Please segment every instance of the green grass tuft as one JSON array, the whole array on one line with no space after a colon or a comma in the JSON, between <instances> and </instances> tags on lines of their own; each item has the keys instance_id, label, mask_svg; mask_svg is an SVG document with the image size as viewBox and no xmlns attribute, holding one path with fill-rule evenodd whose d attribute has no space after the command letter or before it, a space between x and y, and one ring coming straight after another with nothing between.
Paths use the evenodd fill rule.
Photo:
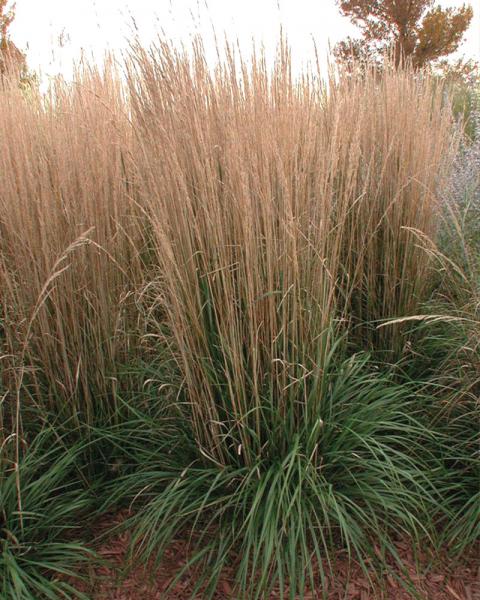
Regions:
<instances>
[{"instance_id":1,"label":"green grass tuft","mask_svg":"<svg viewBox=\"0 0 480 600\"><path fill-rule=\"evenodd\" d=\"M80 523L84 523L91 505L91 495L79 478L79 459L83 450L80 444L69 448L63 440L58 438L51 427L45 426L34 438L22 453L18 466L8 454L9 442L5 443L0 454L0 597L6 600L29 600L85 598L68 580L78 578L78 568L93 558L93 553L77 540L81 537Z\"/></svg>"},{"instance_id":2,"label":"green grass tuft","mask_svg":"<svg viewBox=\"0 0 480 600\"><path fill-rule=\"evenodd\" d=\"M433 445L432 432L422 424L421 413L413 387L395 384L391 376L376 373L365 354L343 360L338 356L323 374L326 391L321 401L316 422L307 421L295 431L288 428L289 418L281 419L265 406L264 418L271 428L268 443L261 447L252 465L242 464L240 447L237 460L226 466L212 464L191 440L187 431L179 435L184 420L179 423L179 431L164 435L160 419L138 414L130 424L124 423L109 435L111 441L124 451L122 473L112 484L108 505L130 503L135 514L126 524L134 528L132 555L143 562L153 559L157 565L168 545L180 531L192 534L191 557L187 567L201 566L198 572L198 587L205 585L202 597L211 598L223 567L230 565L236 574L238 598L266 598L273 587L278 586L282 595L288 582L288 598L302 597L309 585L321 592L322 582L331 574L337 550L343 549L351 559L359 562L368 577L372 577L368 559L378 562L378 555L397 559L393 540L403 534L418 542L434 536L431 515L438 512L441 500L433 482L441 479L442 463L428 447ZM125 427L136 436L125 435ZM299 410L292 402L290 411Z\"/></svg>"}]
</instances>

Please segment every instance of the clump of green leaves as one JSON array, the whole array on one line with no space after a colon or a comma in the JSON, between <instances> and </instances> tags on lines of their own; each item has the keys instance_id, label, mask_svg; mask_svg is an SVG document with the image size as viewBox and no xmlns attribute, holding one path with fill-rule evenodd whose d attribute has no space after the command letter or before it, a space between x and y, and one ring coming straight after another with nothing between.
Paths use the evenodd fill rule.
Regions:
<instances>
[{"instance_id":1,"label":"clump of green leaves","mask_svg":"<svg viewBox=\"0 0 480 600\"><path fill-rule=\"evenodd\" d=\"M87 516L92 498L80 479L79 458L83 450L81 445L68 446L64 440L57 437L52 427L46 426L22 449L18 464L11 457L9 438L2 446L0 454L0 596L6 600L31 600L86 597L69 582L69 578L78 577L78 567L93 557L82 543L77 542L79 518ZM16 442L13 435L10 442Z\"/></svg>"},{"instance_id":2,"label":"clump of green leaves","mask_svg":"<svg viewBox=\"0 0 480 600\"><path fill-rule=\"evenodd\" d=\"M244 464L239 447L237 459L226 465L215 464L206 457L181 423L189 423L188 418L179 422L178 431L164 436L159 420L137 412L131 423L119 424L109 435L113 444L124 453L120 475L111 484L111 494L107 504L133 502L135 514L127 524L134 527L132 554L143 561L161 559L163 552L180 529L192 533L192 555L186 568L202 566L198 573L198 586L206 598L212 597L224 566L231 565L236 574L237 598L265 598L273 588L278 588L282 597L295 598L309 587L319 591L332 571L337 550L342 547L351 559L359 562L370 579L371 573L366 559L378 561L378 555L399 560L394 547L395 535L404 534L416 540L433 535L432 514L438 512L440 496L434 484L443 465L428 448L433 446L432 432L421 423L421 409L412 386L395 384L390 375L377 373L364 354L345 359L333 354L323 373L323 391L315 420L306 420L296 428L289 427L302 398L290 403L286 415L279 415L267 402L261 408L269 434L251 464Z\"/></svg>"}]
</instances>

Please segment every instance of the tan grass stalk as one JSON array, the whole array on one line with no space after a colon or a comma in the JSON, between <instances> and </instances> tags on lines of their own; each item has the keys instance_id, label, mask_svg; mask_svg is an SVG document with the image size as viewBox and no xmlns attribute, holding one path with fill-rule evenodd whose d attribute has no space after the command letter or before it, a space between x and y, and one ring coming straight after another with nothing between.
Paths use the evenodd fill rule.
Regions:
<instances>
[{"instance_id":1,"label":"tan grass stalk","mask_svg":"<svg viewBox=\"0 0 480 600\"><path fill-rule=\"evenodd\" d=\"M316 72L293 78L288 45L282 43L272 72L260 52L246 60L230 49L214 73L207 66L201 42L197 41L191 52L177 50L162 41L149 53L135 47L128 74L137 146L135 153L140 197L150 219L162 281L158 300L176 343L178 364L184 377L198 442L213 462L225 464L231 455L243 454L246 463L253 461L270 442L265 429L265 405L283 419L293 419L292 426L315 416L322 395L318 383L329 348L332 324L340 319L360 323L412 316L429 290L429 257L417 243L411 227L433 238L437 227L436 192L450 155L450 112L441 108L441 95L427 78L405 70L386 69L381 76L373 69L362 76L331 77L328 94ZM361 329L364 342L391 348L399 343L398 327Z\"/></svg>"},{"instance_id":2,"label":"tan grass stalk","mask_svg":"<svg viewBox=\"0 0 480 600\"><path fill-rule=\"evenodd\" d=\"M132 136L128 119L128 107L114 66L110 63L103 74L92 68L84 68L72 86L58 80L49 99L32 93L27 97L14 86L3 90L0 114L0 267L2 279L0 292L4 348L12 358L4 376L10 383L18 379L7 374L19 369L28 375L21 380L49 410L66 409L66 415L82 414L82 420L92 420L95 410L102 410L112 386L108 378L115 375L117 362L125 359L128 341L127 304L123 300L138 283L141 276L140 263L141 237L130 177L127 171ZM88 229L86 243L74 243Z\"/></svg>"},{"instance_id":3,"label":"tan grass stalk","mask_svg":"<svg viewBox=\"0 0 480 600\"><path fill-rule=\"evenodd\" d=\"M154 316L153 333L168 340L183 379L197 439L205 455L222 465L233 455L250 464L268 447L273 421L286 422L292 431L306 419L317 420L322 394L322 371L330 351L333 331L355 324L363 345L391 349L399 345L399 330L428 294L430 257L417 239L434 239L437 227L436 195L450 156L451 124L449 110L442 108L441 91L425 76L388 68L381 74L372 69L360 76L331 74L328 87L312 70L294 77L288 45L282 40L273 70L260 51L245 59L230 46L213 71L207 64L200 39L189 49L176 49L162 40L148 52L136 45L125 65L126 87L112 62L102 72L84 65L70 86L58 80L49 100L5 86L0 109L0 290L4 384L18 383L46 407L89 421L108 407L118 364L129 357L132 335L140 332L138 310L130 300L141 285L157 291L149 314ZM377 329L370 324L396 319L395 324ZM87 229L89 243L74 244Z\"/></svg>"}]
</instances>

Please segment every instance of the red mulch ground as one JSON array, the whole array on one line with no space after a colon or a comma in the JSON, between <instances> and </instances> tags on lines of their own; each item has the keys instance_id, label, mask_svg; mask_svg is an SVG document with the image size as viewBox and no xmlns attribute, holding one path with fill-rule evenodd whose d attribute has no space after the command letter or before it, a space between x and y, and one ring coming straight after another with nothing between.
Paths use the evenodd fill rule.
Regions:
<instances>
[{"instance_id":1,"label":"red mulch ground","mask_svg":"<svg viewBox=\"0 0 480 600\"><path fill-rule=\"evenodd\" d=\"M131 570L127 577L122 579L120 575L126 564L129 539L129 533L122 533L115 536L98 549L99 554L109 561L109 566L98 566L89 576L92 585L81 584L82 591L87 592L95 600L187 600L195 586L194 574L186 575L165 595L165 591L178 572L186 563L188 552L188 538L180 535L169 547L156 574L152 577L151 570L141 567ZM438 565L422 572L418 572L411 547L406 542L398 542L397 549L408 569L410 576L422 598L426 600L480 600L480 552L476 551L453 563L446 558ZM390 575L374 590L360 569L354 568L348 579L347 572L347 561L340 558L337 565L334 580L328 582L328 600L410 600L414 597L408 592ZM232 572L224 572L214 600L235 600L238 598L232 588ZM99 523L97 533L121 522L124 516L120 514ZM321 597L320 593L311 592L305 595L305 600L314 600ZM275 592L270 595L270 600L277 600L281 596ZM201 593L195 598L202 600ZM425 555L419 559L426 561Z\"/></svg>"}]
</instances>

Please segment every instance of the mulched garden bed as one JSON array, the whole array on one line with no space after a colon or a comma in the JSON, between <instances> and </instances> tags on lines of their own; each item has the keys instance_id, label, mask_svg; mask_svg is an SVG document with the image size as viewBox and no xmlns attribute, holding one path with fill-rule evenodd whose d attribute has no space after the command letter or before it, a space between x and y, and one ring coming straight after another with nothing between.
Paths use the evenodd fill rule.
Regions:
<instances>
[{"instance_id":1,"label":"mulched garden bed","mask_svg":"<svg viewBox=\"0 0 480 600\"><path fill-rule=\"evenodd\" d=\"M195 573L187 573L166 593L167 589L187 560L189 547L188 535L180 535L169 546L157 571L152 575L152 568L140 566L130 570L126 576L122 575L128 560L129 533L125 532L113 536L96 550L109 564L94 568L87 576L88 582L76 583L77 587L88 594L95 600L187 600L195 587ZM480 547L454 562L446 557L429 568L427 554L419 555L419 562L422 566L418 570L411 546L406 541L398 541L397 549L421 598L428 600L480 600ZM415 597L402 587L392 575L388 575L374 589L359 567L353 567L348 577L347 561L340 556L336 564L335 579L328 582L328 600L410 600ZM233 573L226 570L223 574L214 600L237 600L233 586ZM97 534L121 523L126 515L120 514L102 520L96 528ZM309 592L304 596L305 600L321 599L321 593ZM281 597L277 591L270 594L270 600L276 600ZM195 598L202 600L203 596L200 592Z\"/></svg>"}]
</instances>

